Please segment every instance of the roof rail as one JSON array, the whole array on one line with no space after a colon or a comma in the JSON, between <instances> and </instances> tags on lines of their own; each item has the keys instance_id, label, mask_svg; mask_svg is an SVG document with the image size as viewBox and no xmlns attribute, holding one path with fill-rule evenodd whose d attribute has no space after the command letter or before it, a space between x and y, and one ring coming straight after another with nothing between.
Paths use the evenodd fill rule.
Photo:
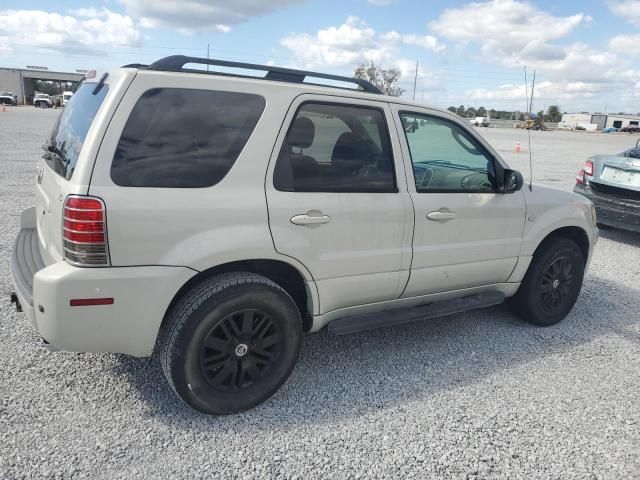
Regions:
<instances>
[{"instance_id":1,"label":"roof rail","mask_svg":"<svg viewBox=\"0 0 640 480\"><path fill-rule=\"evenodd\" d=\"M182 71L196 73L223 75L232 75L223 72L208 72L199 70L183 69L184 65L190 63L210 65L249 70L258 70L267 72L263 79L270 80L297 83L303 83L306 77L332 80L354 84L359 86L362 91L372 93L381 94L382 92L375 86L371 83L363 79L286 68L264 65L229 61L223 60L202 58L179 55L173 55L158 60L147 66L135 64L129 65L134 68L143 68L151 70L166 71ZM257 77L242 75L233 75L242 77L255 78ZM314 84L317 85L333 87L331 85Z\"/></svg>"}]
</instances>

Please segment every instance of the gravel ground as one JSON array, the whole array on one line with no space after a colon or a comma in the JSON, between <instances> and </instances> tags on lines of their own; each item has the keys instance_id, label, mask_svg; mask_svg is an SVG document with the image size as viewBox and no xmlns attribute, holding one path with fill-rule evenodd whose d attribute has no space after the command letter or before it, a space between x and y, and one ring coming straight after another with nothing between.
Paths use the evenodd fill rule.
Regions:
<instances>
[{"instance_id":1,"label":"gravel ground","mask_svg":"<svg viewBox=\"0 0 640 480\"><path fill-rule=\"evenodd\" d=\"M298 366L283 389L270 401L250 413L216 418L203 416L187 409L170 393L155 359L134 359L118 355L48 353L37 347L37 336L10 304L9 257L20 211L32 204L35 159L57 112L14 107L0 114L0 221L5 226L0 233L0 365L0 479L46 478L341 478L640 478L640 235L604 230L578 303L568 318L558 326L542 329L522 324L504 306L340 338L321 333L306 338ZM636 138L561 132L532 132L537 175L542 182L570 190L576 171L589 153L622 151ZM517 169L527 165L526 132L490 129L481 131ZM521 140L524 153L512 153L517 140Z\"/></svg>"}]
</instances>

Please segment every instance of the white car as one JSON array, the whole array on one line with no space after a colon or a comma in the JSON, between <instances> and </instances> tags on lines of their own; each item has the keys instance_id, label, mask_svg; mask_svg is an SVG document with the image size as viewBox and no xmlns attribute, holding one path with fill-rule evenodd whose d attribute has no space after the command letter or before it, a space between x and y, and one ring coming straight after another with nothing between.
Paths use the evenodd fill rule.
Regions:
<instances>
[{"instance_id":1,"label":"white car","mask_svg":"<svg viewBox=\"0 0 640 480\"><path fill-rule=\"evenodd\" d=\"M48 94L40 93L36 93L33 100L33 104L35 107L44 108L50 108L53 106L53 102L51 98Z\"/></svg>"},{"instance_id":2,"label":"white car","mask_svg":"<svg viewBox=\"0 0 640 480\"><path fill-rule=\"evenodd\" d=\"M66 106L70 100L73 95L73 92L67 91L62 93L62 100L63 106Z\"/></svg>"},{"instance_id":3,"label":"white car","mask_svg":"<svg viewBox=\"0 0 640 480\"><path fill-rule=\"evenodd\" d=\"M470 124L474 126L481 127L489 127L490 125L490 118L488 117L476 117L470 121Z\"/></svg>"},{"instance_id":4,"label":"white car","mask_svg":"<svg viewBox=\"0 0 640 480\"><path fill-rule=\"evenodd\" d=\"M522 175L511 169L487 141L455 114L382 94L367 81L275 67L175 56L147 65L131 65L82 82L54 128L39 162L35 206L23 212L11 264L15 290L13 298L51 349L84 352L116 352L142 357L157 353L169 383L186 405L217 415L249 409L269 398L286 381L297 359L303 334L326 329L337 335L499 304L508 299L516 315L533 324L547 326L563 320L575 303L597 239L596 217L590 201L576 194L538 186L523 188ZM182 69L189 62L225 67L225 73ZM233 68L267 72L264 78L227 74ZM354 83L354 90L312 83L316 79Z\"/></svg>"},{"instance_id":5,"label":"white car","mask_svg":"<svg viewBox=\"0 0 640 480\"><path fill-rule=\"evenodd\" d=\"M17 99L16 95L11 92L0 92L0 105L16 105L17 103Z\"/></svg>"}]
</instances>

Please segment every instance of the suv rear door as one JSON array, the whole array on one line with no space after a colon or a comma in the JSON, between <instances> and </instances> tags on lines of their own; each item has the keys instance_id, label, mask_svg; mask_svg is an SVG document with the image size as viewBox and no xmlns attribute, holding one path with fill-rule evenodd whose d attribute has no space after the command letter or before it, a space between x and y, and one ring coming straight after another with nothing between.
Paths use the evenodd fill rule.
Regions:
<instances>
[{"instance_id":1,"label":"suv rear door","mask_svg":"<svg viewBox=\"0 0 640 480\"><path fill-rule=\"evenodd\" d=\"M409 187L415 210L415 225L411 277L402 297L410 297L506 282L516 265L521 245L526 208L522 192L507 194L498 193L496 176L503 167L488 145L456 117L433 110L397 105L392 106L400 135Z\"/></svg>"},{"instance_id":2,"label":"suv rear door","mask_svg":"<svg viewBox=\"0 0 640 480\"><path fill-rule=\"evenodd\" d=\"M38 164L35 204L40 251L46 265L60 260L63 256L62 233L62 212L64 200L69 194L85 194L97 145L95 140L102 125L111 101L105 101L108 92L119 89L110 87L114 84L111 79L98 89L96 82L83 82L58 118L51 134L43 146L44 153ZM119 76L121 82L127 79ZM94 122L97 117L101 119Z\"/></svg>"},{"instance_id":3,"label":"suv rear door","mask_svg":"<svg viewBox=\"0 0 640 480\"><path fill-rule=\"evenodd\" d=\"M270 226L276 251L301 261L312 274L317 285L320 302L320 314L340 308L394 299L399 297L407 282L411 255L411 236L413 228L413 215L402 166L397 134L390 135L388 126L393 125L388 104L356 99L318 95L301 95L291 105L274 150L266 180L266 187Z\"/></svg>"}]
</instances>

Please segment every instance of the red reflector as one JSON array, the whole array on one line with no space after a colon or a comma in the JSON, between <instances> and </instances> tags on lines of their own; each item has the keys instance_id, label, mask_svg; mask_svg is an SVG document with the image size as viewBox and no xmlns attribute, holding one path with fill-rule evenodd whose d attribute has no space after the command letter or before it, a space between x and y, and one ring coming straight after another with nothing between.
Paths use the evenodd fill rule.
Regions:
<instances>
[{"instance_id":1,"label":"red reflector","mask_svg":"<svg viewBox=\"0 0 640 480\"><path fill-rule=\"evenodd\" d=\"M70 306L74 307L75 306L85 306L108 305L112 305L114 302L114 298L89 298L85 299L70 299Z\"/></svg>"},{"instance_id":2,"label":"red reflector","mask_svg":"<svg viewBox=\"0 0 640 480\"><path fill-rule=\"evenodd\" d=\"M583 168L585 174L589 176L593 176L594 170L593 162L591 161L586 161Z\"/></svg>"},{"instance_id":3,"label":"red reflector","mask_svg":"<svg viewBox=\"0 0 640 480\"><path fill-rule=\"evenodd\" d=\"M81 222L65 219L64 224L65 229L74 230L80 232L104 232L104 226L103 222L99 221L91 222Z\"/></svg>"},{"instance_id":4,"label":"red reflector","mask_svg":"<svg viewBox=\"0 0 640 480\"><path fill-rule=\"evenodd\" d=\"M576 183L579 184L585 184L584 173L585 173L584 170L580 170L577 175L576 178Z\"/></svg>"},{"instance_id":5,"label":"red reflector","mask_svg":"<svg viewBox=\"0 0 640 480\"><path fill-rule=\"evenodd\" d=\"M72 242L91 243L104 243L105 239L104 233L80 233L64 230L64 238Z\"/></svg>"}]
</instances>

